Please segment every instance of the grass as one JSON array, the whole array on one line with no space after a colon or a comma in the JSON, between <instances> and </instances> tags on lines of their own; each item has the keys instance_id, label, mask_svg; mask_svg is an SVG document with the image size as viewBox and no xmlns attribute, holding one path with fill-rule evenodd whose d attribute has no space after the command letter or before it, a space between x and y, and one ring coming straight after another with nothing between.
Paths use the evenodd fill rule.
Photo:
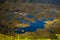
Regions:
<instances>
[{"instance_id":1,"label":"grass","mask_svg":"<svg viewBox=\"0 0 60 40\"><path fill-rule=\"evenodd\" d=\"M1 34L0 35L0 39L3 40L54 40L56 39L47 39L49 38L45 39L44 38L42 39L29 39L26 37L22 38L18 36L14 37L13 36L9 36ZM56 34L56 36L59 38L55 40L58 40L59 39L60 40L60 35L60 34Z\"/></svg>"}]
</instances>

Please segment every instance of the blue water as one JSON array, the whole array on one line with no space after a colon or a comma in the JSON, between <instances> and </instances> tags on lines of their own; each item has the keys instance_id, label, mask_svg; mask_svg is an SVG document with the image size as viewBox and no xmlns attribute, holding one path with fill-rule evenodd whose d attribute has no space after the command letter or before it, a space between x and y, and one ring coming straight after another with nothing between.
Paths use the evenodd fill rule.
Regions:
<instances>
[{"instance_id":1,"label":"blue water","mask_svg":"<svg viewBox=\"0 0 60 40\"><path fill-rule=\"evenodd\" d=\"M34 16L33 15L29 15L28 18L34 18Z\"/></svg>"},{"instance_id":2,"label":"blue water","mask_svg":"<svg viewBox=\"0 0 60 40\"><path fill-rule=\"evenodd\" d=\"M48 20L53 21L54 19L55 18L50 18L52 17L48 18Z\"/></svg>"},{"instance_id":3,"label":"blue water","mask_svg":"<svg viewBox=\"0 0 60 40\"><path fill-rule=\"evenodd\" d=\"M35 23L29 22L30 27L29 25L29 27L21 28L16 28L19 29L15 31L15 33L20 34L22 34L26 32L34 32L38 29L44 29L45 28L44 25L46 20L43 18L42 19L40 22L37 18L35 21ZM55 19L53 18L47 18L52 21L53 20ZM20 31L23 30L24 30L24 32Z\"/></svg>"},{"instance_id":4,"label":"blue water","mask_svg":"<svg viewBox=\"0 0 60 40\"><path fill-rule=\"evenodd\" d=\"M26 20L20 20L21 23L26 23L28 21Z\"/></svg>"},{"instance_id":5,"label":"blue water","mask_svg":"<svg viewBox=\"0 0 60 40\"><path fill-rule=\"evenodd\" d=\"M27 32L33 32L37 30L38 28L43 29L44 29L45 19L42 19L40 22L37 18L35 21L35 23L29 22L29 25L31 26L23 28L18 28L18 30L14 31L19 34ZM24 32L20 31L22 30L26 31Z\"/></svg>"}]
</instances>

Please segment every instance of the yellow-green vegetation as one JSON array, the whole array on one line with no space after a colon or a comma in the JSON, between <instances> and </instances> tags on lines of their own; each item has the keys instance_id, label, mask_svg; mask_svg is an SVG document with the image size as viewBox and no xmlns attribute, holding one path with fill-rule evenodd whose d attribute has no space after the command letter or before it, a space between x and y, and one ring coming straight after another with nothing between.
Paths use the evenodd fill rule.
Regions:
<instances>
[{"instance_id":1,"label":"yellow-green vegetation","mask_svg":"<svg viewBox=\"0 0 60 40\"><path fill-rule=\"evenodd\" d=\"M0 39L3 40L52 40L47 38L48 39L31 39L30 37L30 39L26 37L22 38L18 36L14 37L13 36L9 36L1 34L0 35Z\"/></svg>"},{"instance_id":2,"label":"yellow-green vegetation","mask_svg":"<svg viewBox=\"0 0 60 40\"><path fill-rule=\"evenodd\" d=\"M60 34L56 34L56 37L57 35L59 40L60 40Z\"/></svg>"},{"instance_id":3,"label":"yellow-green vegetation","mask_svg":"<svg viewBox=\"0 0 60 40\"><path fill-rule=\"evenodd\" d=\"M25 37L27 36L19 35L19 34L15 36L11 36L0 34L0 39L3 40L54 40L52 39L46 38L42 38L38 39L37 37L36 39L28 38L31 36ZM59 38L57 39L53 39L56 40L60 40L60 34L56 34L56 36Z\"/></svg>"}]
</instances>

